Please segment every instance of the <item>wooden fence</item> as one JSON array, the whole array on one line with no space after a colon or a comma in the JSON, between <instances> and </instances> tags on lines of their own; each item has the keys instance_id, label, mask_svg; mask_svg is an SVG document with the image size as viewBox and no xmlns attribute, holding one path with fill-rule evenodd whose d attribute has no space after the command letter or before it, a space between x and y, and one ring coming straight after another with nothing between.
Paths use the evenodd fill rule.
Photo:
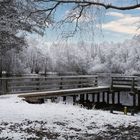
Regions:
<instances>
[{"instance_id":1,"label":"wooden fence","mask_svg":"<svg viewBox=\"0 0 140 140\"><path fill-rule=\"evenodd\" d=\"M43 91L47 91L63 89L71 89L75 88L90 87L96 86L98 85L98 81L97 76L89 75L80 75L78 76L64 76L46 77L22 77L0 78L0 94L5 94L25 92Z\"/></svg>"},{"instance_id":2,"label":"wooden fence","mask_svg":"<svg viewBox=\"0 0 140 140\"><path fill-rule=\"evenodd\" d=\"M124 91L127 90L135 92L135 91L139 85L139 82L138 77L134 76L113 76L111 82L112 80L111 85L111 89L116 90Z\"/></svg>"}]
</instances>

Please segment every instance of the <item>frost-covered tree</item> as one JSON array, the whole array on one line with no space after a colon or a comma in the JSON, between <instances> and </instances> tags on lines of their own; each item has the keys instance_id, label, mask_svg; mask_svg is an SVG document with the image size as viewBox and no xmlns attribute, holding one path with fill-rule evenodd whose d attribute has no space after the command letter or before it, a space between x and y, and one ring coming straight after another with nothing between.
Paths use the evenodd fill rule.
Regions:
<instances>
[{"instance_id":1,"label":"frost-covered tree","mask_svg":"<svg viewBox=\"0 0 140 140\"><path fill-rule=\"evenodd\" d=\"M87 69L88 70L90 66L93 59L92 57L92 53L90 49L91 49L90 46L83 42L79 42L78 44L70 43L72 44L62 43L56 44L52 44L50 52L52 57L49 58L52 60L54 70L58 72L64 73L67 72L74 72L78 74L86 74L88 73Z\"/></svg>"},{"instance_id":2,"label":"frost-covered tree","mask_svg":"<svg viewBox=\"0 0 140 140\"><path fill-rule=\"evenodd\" d=\"M94 65L91 67L90 72L96 73L97 72L103 72L118 73L129 74L133 74L137 72L140 72L140 44L139 42L140 36L137 36L130 40L127 40L122 43L103 43L98 45L98 51L96 56L93 62L94 62Z\"/></svg>"},{"instance_id":3,"label":"frost-covered tree","mask_svg":"<svg viewBox=\"0 0 140 140\"><path fill-rule=\"evenodd\" d=\"M45 42L45 41L41 36L38 36L34 37L28 37L27 41L29 46L29 47L24 50L23 53L24 53L26 57L25 59L25 63L30 73L39 73L41 72L45 74L50 70L51 71L50 69L51 65L50 54L51 56L49 49L49 48Z\"/></svg>"},{"instance_id":4,"label":"frost-covered tree","mask_svg":"<svg viewBox=\"0 0 140 140\"><path fill-rule=\"evenodd\" d=\"M30 32L36 32L40 34L42 34L43 29L45 29L46 25L46 23L44 23L44 19L45 15L44 13L38 13L33 16L28 17L28 16L32 9L33 10L37 10L39 7L39 5L36 5L27 0L24 1L20 0L1 0L0 3L0 76L1 76L3 68L3 59L5 56L6 52L12 49L14 49L17 51L18 51L22 50L22 47L26 45L23 34L22 35L23 31Z\"/></svg>"},{"instance_id":5,"label":"frost-covered tree","mask_svg":"<svg viewBox=\"0 0 140 140\"><path fill-rule=\"evenodd\" d=\"M30 39L29 47L28 48L25 52L26 60L26 66L33 72L35 72L35 68L33 67L37 66L40 71L41 72L45 73L45 71L52 71L64 73L67 72L74 72L78 74L95 74L101 72L114 73L129 74L133 74L140 71L140 36L137 36L132 39L124 41L123 43L112 43L104 42L100 44L91 44L81 41L83 42L78 42L77 44L71 43L67 44L66 42L56 43L54 43L50 46L43 43L43 39Z\"/></svg>"}]
</instances>

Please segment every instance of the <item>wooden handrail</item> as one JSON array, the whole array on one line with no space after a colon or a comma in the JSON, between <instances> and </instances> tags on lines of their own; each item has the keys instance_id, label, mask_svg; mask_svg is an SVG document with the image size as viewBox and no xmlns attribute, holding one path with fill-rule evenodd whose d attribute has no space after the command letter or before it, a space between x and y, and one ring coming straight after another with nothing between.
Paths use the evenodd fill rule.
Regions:
<instances>
[{"instance_id":1,"label":"wooden handrail","mask_svg":"<svg viewBox=\"0 0 140 140\"><path fill-rule=\"evenodd\" d=\"M57 88L61 89L65 88L76 88L80 86L81 87L83 87L88 86L86 87L97 86L98 84L98 79L97 75L78 75L76 76L61 76L43 77L16 77L4 78L0 78L1 83L3 84L2 87L1 92L5 93L12 92L19 92L23 90L25 91L27 87L27 89L32 91L32 89L41 90L42 86L45 87L42 89L46 88L46 90L52 88ZM49 84L49 88L48 86Z\"/></svg>"},{"instance_id":2,"label":"wooden handrail","mask_svg":"<svg viewBox=\"0 0 140 140\"><path fill-rule=\"evenodd\" d=\"M131 91L134 91L137 85L137 78L139 77L135 76L112 76L111 79L112 79L111 82L111 90L113 90L113 88L117 88L117 86L121 88L123 88L124 85L124 88L128 86L131 88Z\"/></svg>"},{"instance_id":3,"label":"wooden handrail","mask_svg":"<svg viewBox=\"0 0 140 140\"><path fill-rule=\"evenodd\" d=\"M40 77L42 76L38 77L8 77L0 78L0 80L15 80L28 79L55 79L68 78L94 78L99 76L96 75L79 75L75 76L59 76L45 77Z\"/></svg>"},{"instance_id":4,"label":"wooden handrail","mask_svg":"<svg viewBox=\"0 0 140 140\"><path fill-rule=\"evenodd\" d=\"M124 75L126 76L110 76L113 78L139 78L136 76L128 76Z\"/></svg>"}]
</instances>

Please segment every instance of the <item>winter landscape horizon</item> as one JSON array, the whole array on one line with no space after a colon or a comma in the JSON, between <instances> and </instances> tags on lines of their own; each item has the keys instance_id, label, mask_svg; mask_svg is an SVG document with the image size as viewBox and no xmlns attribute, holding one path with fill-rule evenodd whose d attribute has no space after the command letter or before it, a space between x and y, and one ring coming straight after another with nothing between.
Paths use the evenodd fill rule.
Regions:
<instances>
[{"instance_id":1,"label":"winter landscape horizon","mask_svg":"<svg viewBox=\"0 0 140 140\"><path fill-rule=\"evenodd\" d=\"M140 48L140 0L76 0L0 0L0 140L140 140Z\"/></svg>"}]
</instances>

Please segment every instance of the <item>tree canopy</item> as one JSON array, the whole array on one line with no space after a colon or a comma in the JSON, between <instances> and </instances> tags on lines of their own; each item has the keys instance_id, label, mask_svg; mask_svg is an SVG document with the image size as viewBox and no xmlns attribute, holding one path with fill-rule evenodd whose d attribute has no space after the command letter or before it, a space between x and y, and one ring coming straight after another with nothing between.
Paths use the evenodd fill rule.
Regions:
<instances>
[{"instance_id":1,"label":"tree canopy","mask_svg":"<svg viewBox=\"0 0 140 140\"><path fill-rule=\"evenodd\" d=\"M30 16L27 20L27 17L32 10L36 10L37 8L37 6L29 1L27 0L23 1L19 0L4 0L0 1L0 47L9 49L14 47L17 48L21 48L21 46L23 46L25 42L24 41L24 37L18 34L19 33L21 33L21 31L33 32L33 31L38 33L41 34L42 34L43 28L44 30L46 26L43 21L44 21L45 14L43 12L42 14L38 13L34 15Z\"/></svg>"}]
</instances>

